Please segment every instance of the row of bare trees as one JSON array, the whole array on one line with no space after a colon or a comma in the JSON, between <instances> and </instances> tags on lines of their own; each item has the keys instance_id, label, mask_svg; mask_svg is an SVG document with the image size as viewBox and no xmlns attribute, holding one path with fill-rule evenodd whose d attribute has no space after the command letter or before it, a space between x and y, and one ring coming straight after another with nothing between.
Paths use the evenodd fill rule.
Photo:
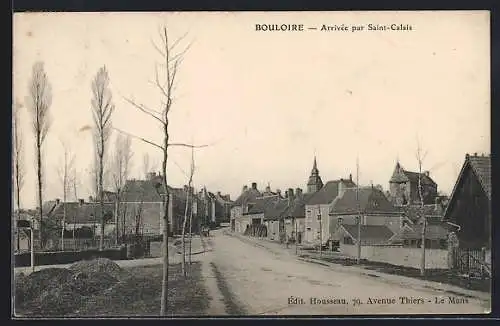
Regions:
<instances>
[{"instance_id":1,"label":"row of bare trees","mask_svg":"<svg viewBox=\"0 0 500 326\"><path fill-rule=\"evenodd\" d=\"M125 183L129 174L132 155L131 146L131 136L157 148L162 153L163 217L163 266L161 308L161 315L167 315L168 274L168 240L170 222L169 215L169 195L167 166L169 155L169 148L175 146L185 147L193 149L208 146L170 142L169 127L169 114L174 103L174 93L178 70L189 45L178 52L178 45L185 35L171 43L166 26L160 29L160 45L153 42L153 47L161 55L161 62L154 65L155 78L153 83L158 91L161 105L158 109L151 109L144 105L129 99L124 98L132 107L149 116L162 127L162 141L155 142L120 130L112 127L112 118L115 107L110 87L109 73L105 66L100 68L91 83L91 110L93 118L93 127L83 127L93 131L95 155L94 167L96 172L92 177L95 182L95 195L100 204L101 227L99 248L103 249L104 229L104 187L105 159L109 151L110 136L113 129L120 131L123 136L117 137L112 162L112 179L119 206ZM26 103L32 118L35 139L38 205L41 229L43 225L43 162L42 157L44 142L51 126L50 109L52 101L52 89L42 62L36 62L33 67ZM14 182L16 189L18 211L20 207L20 192L23 183L22 144L18 126L19 122L18 106L14 106L14 156ZM76 195L76 183L75 157L69 150L67 144L63 142L64 158L59 172L63 190L63 201L66 202L72 184ZM184 240L186 226L189 215L190 238L191 242L192 206L189 214L187 207L183 223L183 269L185 273L185 262L186 250ZM189 178L189 189L191 189L194 170L194 161L192 161ZM193 205L188 193L187 205ZM118 217L119 207L114 217ZM64 237L64 226L61 236ZM39 238L42 240L42 231Z\"/></svg>"}]
</instances>

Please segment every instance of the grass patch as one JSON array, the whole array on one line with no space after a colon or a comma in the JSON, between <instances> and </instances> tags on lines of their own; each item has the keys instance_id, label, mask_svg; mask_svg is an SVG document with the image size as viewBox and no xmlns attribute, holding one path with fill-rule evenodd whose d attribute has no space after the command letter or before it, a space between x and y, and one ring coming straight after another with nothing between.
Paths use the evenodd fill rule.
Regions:
<instances>
[{"instance_id":1,"label":"grass patch","mask_svg":"<svg viewBox=\"0 0 500 326\"><path fill-rule=\"evenodd\" d=\"M224 302L227 314L232 315L246 315L246 310L242 306L237 303L238 301L234 296L228 287L228 285L222 274L218 269L216 265L212 261L210 264L216 278L217 285L223 297Z\"/></svg>"},{"instance_id":2,"label":"grass patch","mask_svg":"<svg viewBox=\"0 0 500 326\"><path fill-rule=\"evenodd\" d=\"M30 303L37 300L25 302L20 309L15 308L17 313L27 317L100 317L147 316L159 316L160 312L162 269L162 265L153 265L128 268L124 268L119 279L109 281L106 286L98 288L94 286L91 291L67 292L75 287L67 285L74 283L73 278L59 289L51 294L52 298L48 304L57 304L57 310L38 309L41 307ZM209 304L208 297L201 274L201 263L192 263L190 277L186 279L182 276L180 264L169 265L169 283L167 312L169 316L196 315L206 315ZM104 279L103 275L96 275L100 281ZM61 278L62 273L58 273L58 278ZM50 307L46 303L43 307ZM49 281L44 280L44 285Z\"/></svg>"}]
</instances>

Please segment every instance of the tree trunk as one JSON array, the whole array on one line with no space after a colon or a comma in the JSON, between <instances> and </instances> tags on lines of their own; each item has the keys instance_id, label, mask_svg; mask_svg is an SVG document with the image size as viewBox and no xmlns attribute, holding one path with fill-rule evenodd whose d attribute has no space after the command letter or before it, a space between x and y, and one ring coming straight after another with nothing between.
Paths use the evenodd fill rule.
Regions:
<instances>
[{"instance_id":1,"label":"tree trunk","mask_svg":"<svg viewBox=\"0 0 500 326\"><path fill-rule=\"evenodd\" d=\"M21 220L20 219L20 200L19 177L20 176L16 175L16 188L17 204L17 221ZM20 233L18 228L16 228L17 232L17 249L19 252L20 248ZM16 169L16 174L18 173L18 166Z\"/></svg>"},{"instance_id":2,"label":"tree trunk","mask_svg":"<svg viewBox=\"0 0 500 326\"><path fill-rule=\"evenodd\" d=\"M182 239L182 265L181 263L183 276L186 278L187 274L186 273L186 253L185 238L185 234L187 219L188 211L190 196L190 184L189 186L186 198L185 212L183 221L182 232L181 241Z\"/></svg>"},{"instance_id":3,"label":"tree trunk","mask_svg":"<svg viewBox=\"0 0 500 326\"><path fill-rule=\"evenodd\" d=\"M189 259L189 265L193 264L192 263L191 254L192 256L192 227L193 209L193 203L191 203L191 209L189 221L189 251L188 255ZM194 195L193 198L194 200Z\"/></svg>"},{"instance_id":4,"label":"tree trunk","mask_svg":"<svg viewBox=\"0 0 500 326\"><path fill-rule=\"evenodd\" d=\"M164 211L163 240L163 245L164 249L163 254L163 269L162 282L161 305L161 316L167 316L168 294L168 265L169 261L168 248L169 217L169 202L170 202L167 178L168 143L169 139L168 130L168 117L167 119L168 110L166 110L165 115L165 119L164 132L165 136L164 141L163 160L162 164L163 178L163 185L165 188L164 204L165 202Z\"/></svg>"},{"instance_id":5,"label":"tree trunk","mask_svg":"<svg viewBox=\"0 0 500 326\"><path fill-rule=\"evenodd\" d=\"M118 245L119 233L119 206L120 202L119 199L119 195L117 195L117 199L116 199L114 212L115 220L115 245Z\"/></svg>"},{"instance_id":6,"label":"tree trunk","mask_svg":"<svg viewBox=\"0 0 500 326\"><path fill-rule=\"evenodd\" d=\"M104 211L104 199L103 178L104 168L103 164L104 158L103 159L104 153L104 142L103 135L101 135L101 150L99 154L99 192L101 211L101 223L100 227L101 231L100 238L99 249L101 252L104 248L104 228L105 224Z\"/></svg>"},{"instance_id":7,"label":"tree trunk","mask_svg":"<svg viewBox=\"0 0 500 326\"><path fill-rule=\"evenodd\" d=\"M43 249L43 227L42 223L43 217L43 211L42 204L43 206L42 189L42 172L41 149L41 145L40 132L38 132L36 137L37 139L37 167L38 189L38 193L39 215L40 216L39 233L40 245Z\"/></svg>"}]
</instances>

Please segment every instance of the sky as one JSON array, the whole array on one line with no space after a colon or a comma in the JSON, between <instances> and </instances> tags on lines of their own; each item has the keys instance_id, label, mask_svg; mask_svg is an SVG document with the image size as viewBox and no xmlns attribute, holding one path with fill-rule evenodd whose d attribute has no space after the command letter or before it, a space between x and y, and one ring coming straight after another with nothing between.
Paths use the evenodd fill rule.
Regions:
<instances>
[{"instance_id":1,"label":"sky","mask_svg":"<svg viewBox=\"0 0 500 326\"><path fill-rule=\"evenodd\" d=\"M36 164L30 111L24 104L32 67L36 61L43 61L54 94L50 112L53 123L43 147L45 182L44 201L62 197L62 185L57 171L61 165L63 152L61 141L68 143L76 158L78 174L78 198L88 198L91 192L89 167L94 156L91 131L78 131L85 126L92 126L90 85L99 68L105 65L109 73L115 109L112 118L113 126L132 134L160 143L163 135L159 124L127 103L126 98L157 109L162 96L151 83L154 78L155 66L161 59L151 42L159 42L159 28L166 24L171 41L185 36L177 45L179 49L189 46L178 72L174 104L170 113L170 137L172 142L191 142L211 146L195 150L194 186L230 194L234 200L244 186L256 182L261 190L269 183L272 189L305 188L315 154L323 182L351 175L356 178L356 161L359 161L359 181L360 185L381 184L386 190L397 159L407 170L418 171L417 144L427 153L422 168L429 171L441 192L451 193L467 152L490 154L490 44L488 12L357 12L207 13L15 13L13 21L13 98L22 108L20 128L24 143L25 182L21 192L21 207L36 207ZM191 150L172 146L167 170L170 186L181 186L187 183ZM131 178L142 178L143 155L148 152L160 172L162 154L154 147L134 138ZM257 32L254 24L304 24L306 30L301 32ZM366 30L369 23L386 25L395 24L412 25L412 31L380 31ZM356 32L321 31L322 25L365 25L365 30ZM107 146L112 150L116 131Z\"/></svg>"}]
</instances>

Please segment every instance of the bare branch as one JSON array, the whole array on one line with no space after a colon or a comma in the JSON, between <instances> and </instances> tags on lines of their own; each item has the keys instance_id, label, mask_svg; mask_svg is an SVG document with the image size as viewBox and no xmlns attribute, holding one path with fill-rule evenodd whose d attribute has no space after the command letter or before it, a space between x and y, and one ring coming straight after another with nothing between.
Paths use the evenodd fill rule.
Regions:
<instances>
[{"instance_id":1,"label":"bare branch","mask_svg":"<svg viewBox=\"0 0 500 326\"><path fill-rule=\"evenodd\" d=\"M126 98L124 98L127 102L141 111L152 117L158 121L162 124L164 124L164 121L154 114L153 115L153 110L151 110L142 104L138 104L131 100Z\"/></svg>"},{"instance_id":2,"label":"bare branch","mask_svg":"<svg viewBox=\"0 0 500 326\"><path fill-rule=\"evenodd\" d=\"M169 143L168 146L171 147L180 147L197 148L201 148L208 147L211 146L207 144L203 145L196 145L184 143Z\"/></svg>"},{"instance_id":3,"label":"bare branch","mask_svg":"<svg viewBox=\"0 0 500 326\"><path fill-rule=\"evenodd\" d=\"M135 138L149 144L158 148L162 150L164 150L165 149L161 146L153 142L146 139L132 134L124 131L120 129L113 127L113 129L117 131L126 135L128 135L133 138Z\"/></svg>"}]
</instances>

